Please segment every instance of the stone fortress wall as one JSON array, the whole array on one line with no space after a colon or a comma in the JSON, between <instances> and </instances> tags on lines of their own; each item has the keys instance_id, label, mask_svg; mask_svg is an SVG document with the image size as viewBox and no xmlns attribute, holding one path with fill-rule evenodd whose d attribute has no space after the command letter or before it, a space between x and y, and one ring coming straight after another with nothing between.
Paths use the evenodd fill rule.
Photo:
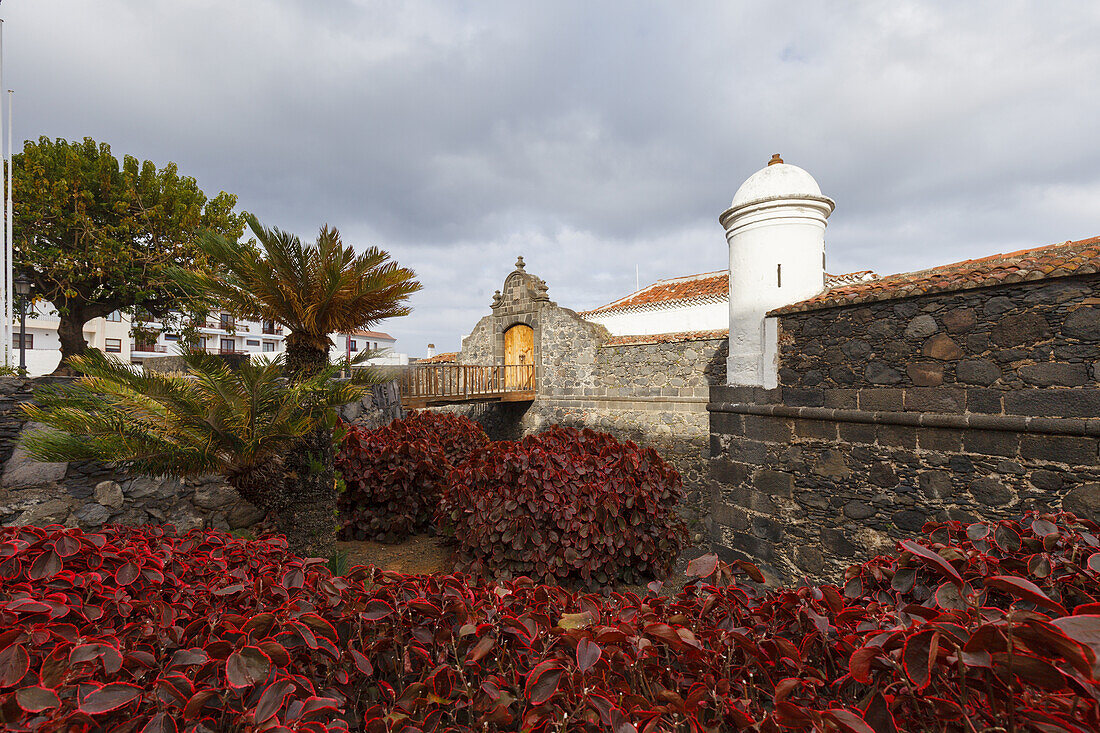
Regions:
<instances>
[{"instance_id":1,"label":"stone fortress wall","mask_svg":"<svg viewBox=\"0 0 1100 733\"><path fill-rule=\"evenodd\" d=\"M1063 509L1100 520L1100 307L1100 276L1084 275L782 313L779 317L779 388L772 390L725 386L712 389L710 474L716 547L730 556L749 556L767 565L774 574L787 577L835 575L850 563L892 546L896 539L917 533L926 520L1017 518L1027 509Z\"/></svg>"},{"instance_id":2,"label":"stone fortress wall","mask_svg":"<svg viewBox=\"0 0 1100 733\"><path fill-rule=\"evenodd\" d=\"M706 542L711 530L707 525L710 508L706 475L709 419L706 407L712 385L725 383L725 334L710 333L614 338L604 327L582 319L578 314L549 300L547 284L526 271L521 258L492 303L492 313L479 321L464 342L457 361L467 364L504 364L504 334L512 325L525 324L534 330L537 396L533 403L496 403L435 408L465 414L481 423L493 439L515 439L555 424L597 429L656 449L680 471L689 497L685 511L698 542Z\"/></svg>"}]
</instances>

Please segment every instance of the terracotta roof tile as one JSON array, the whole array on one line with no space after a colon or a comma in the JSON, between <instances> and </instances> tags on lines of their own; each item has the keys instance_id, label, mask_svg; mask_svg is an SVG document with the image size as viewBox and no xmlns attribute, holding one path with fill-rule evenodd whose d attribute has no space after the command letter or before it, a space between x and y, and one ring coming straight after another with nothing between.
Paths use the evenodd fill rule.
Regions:
<instances>
[{"instance_id":1,"label":"terracotta roof tile","mask_svg":"<svg viewBox=\"0 0 1100 733\"><path fill-rule=\"evenodd\" d=\"M964 261L913 272L891 275L868 281L833 287L809 299L773 310L769 315L778 315L942 292L962 290L1019 282L1100 272L1100 236L1083 240L1073 241Z\"/></svg>"},{"instance_id":2,"label":"terracotta roof tile","mask_svg":"<svg viewBox=\"0 0 1100 733\"><path fill-rule=\"evenodd\" d=\"M454 363L457 358L457 352L446 352L442 353L439 353L431 357L417 360L417 363Z\"/></svg>"},{"instance_id":3,"label":"terracotta roof tile","mask_svg":"<svg viewBox=\"0 0 1100 733\"><path fill-rule=\"evenodd\" d=\"M680 302L728 298L729 284L728 271L719 271L676 278L661 280L613 302L579 314L585 316L632 310L645 309Z\"/></svg>"},{"instance_id":4,"label":"terracotta roof tile","mask_svg":"<svg viewBox=\"0 0 1100 733\"><path fill-rule=\"evenodd\" d=\"M646 335L628 335L612 337L601 345L605 346L641 345L665 343L674 343L699 340L724 339L728 337L728 329L721 330L686 332Z\"/></svg>"},{"instance_id":5,"label":"terracotta roof tile","mask_svg":"<svg viewBox=\"0 0 1100 733\"><path fill-rule=\"evenodd\" d=\"M395 337L383 332L377 332L366 330L355 330L350 335L354 337L358 337L375 338L385 340L396 341Z\"/></svg>"}]
</instances>

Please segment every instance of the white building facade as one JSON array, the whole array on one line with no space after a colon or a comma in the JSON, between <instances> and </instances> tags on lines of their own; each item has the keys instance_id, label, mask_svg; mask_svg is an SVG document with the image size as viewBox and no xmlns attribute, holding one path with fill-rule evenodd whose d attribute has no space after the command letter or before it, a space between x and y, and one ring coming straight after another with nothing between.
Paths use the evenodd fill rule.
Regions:
<instances>
[{"instance_id":1,"label":"white building facade","mask_svg":"<svg viewBox=\"0 0 1100 733\"><path fill-rule=\"evenodd\" d=\"M285 335L283 326L271 321L265 322L237 319L230 313L214 311L201 323L193 324L198 340L196 346L211 353L226 354L246 353L253 357L272 357L285 351ZM162 323L144 323L145 328L153 332L161 331L154 339L146 339L136 335L131 341L130 363L140 364L147 359L180 354L183 346L182 336L179 332L165 331Z\"/></svg>"},{"instance_id":2,"label":"white building facade","mask_svg":"<svg viewBox=\"0 0 1100 733\"><path fill-rule=\"evenodd\" d=\"M393 366L407 365L409 361L408 354L395 352L396 338L386 333L366 330L358 330L350 333L338 334L331 335L332 344L329 354L330 362L336 364L357 358L363 351L381 351L381 354L368 360L367 364Z\"/></svg>"}]
</instances>

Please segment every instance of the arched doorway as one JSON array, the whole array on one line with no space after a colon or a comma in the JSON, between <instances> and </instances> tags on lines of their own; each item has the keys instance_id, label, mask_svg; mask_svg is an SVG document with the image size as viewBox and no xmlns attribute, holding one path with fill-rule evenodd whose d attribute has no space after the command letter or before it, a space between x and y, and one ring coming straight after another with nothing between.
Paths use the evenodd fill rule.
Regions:
<instances>
[{"instance_id":1,"label":"arched doorway","mask_svg":"<svg viewBox=\"0 0 1100 733\"><path fill-rule=\"evenodd\" d=\"M534 345L533 330L529 325L518 324L508 328L504 335L505 347L505 367L516 366L531 366L526 369L505 369L506 390L529 390L533 388L534 380Z\"/></svg>"}]
</instances>

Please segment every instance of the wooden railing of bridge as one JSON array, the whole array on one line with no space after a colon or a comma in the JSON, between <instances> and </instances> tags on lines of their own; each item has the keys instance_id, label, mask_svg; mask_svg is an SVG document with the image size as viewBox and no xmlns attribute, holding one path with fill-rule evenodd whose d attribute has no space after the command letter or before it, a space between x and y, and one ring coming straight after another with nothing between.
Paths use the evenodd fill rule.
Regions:
<instances>
[{"instance_id":1,"label":"wooden railing of bridge","mask_svg":"<svg viewBox=\"0 0 1100 733\"><path fill-rule=\"evenodd\" d=\"M449 364L411 365L401 370L398 381L402 404L407 410L437 405L471 402L497 401L504 402L534 400L536 390L535 365L500 365L492 366Z\"/></svg>"}]
</instances>

